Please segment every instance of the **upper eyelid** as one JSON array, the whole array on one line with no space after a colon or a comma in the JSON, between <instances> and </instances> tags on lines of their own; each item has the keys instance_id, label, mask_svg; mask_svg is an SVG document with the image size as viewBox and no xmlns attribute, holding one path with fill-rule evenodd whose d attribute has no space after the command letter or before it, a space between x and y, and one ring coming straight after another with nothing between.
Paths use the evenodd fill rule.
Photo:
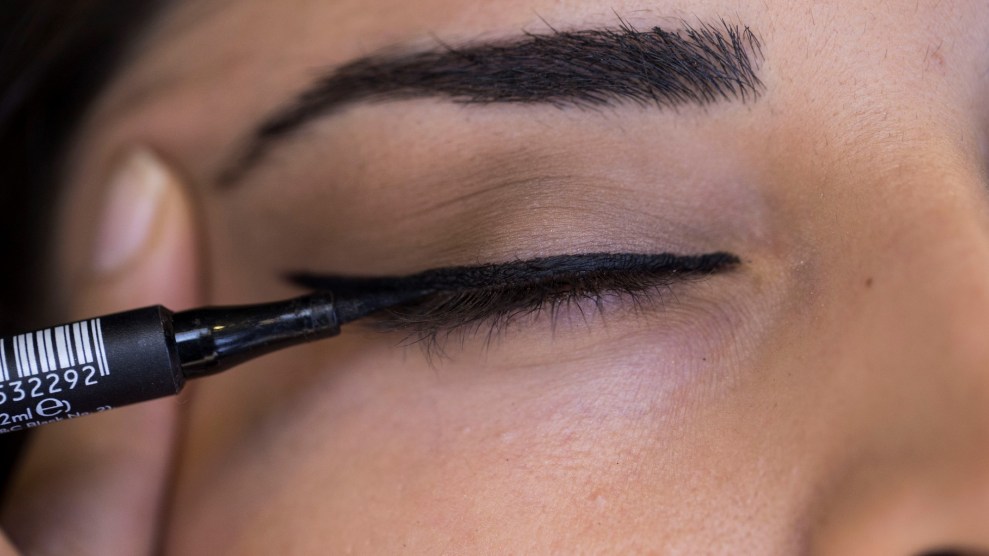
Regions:
<instances>
[{"instance_id":1,"label":"upper eyelid","mask_svg":"<svg viewBox=\"0 0 989 556\"><path fill-rule=\"evenodd\" d=\"M709 273L740 264L740 259L733 254L718 251L699 255L618 253L587 253L567 255L558 255L499 263L432 269L410 275L394 277L357 277L319 274L308 272L296 272L287 274L286 278L297 285L312 289L333 291L337 295L360 295L367 292L420 290L425 291L451 291L523 283L590 272L607 272L634 271L646 273L677 273L682 274Z\"/></svg>"},{"instance_id":2,"label":"upper eyelid","mask_svg":"<svg viewBox=\"0 0 989 556\"><path fill-rule=\"evenodd\" d=\"M447 291L381 312L373 317L374 329L406 333L406 342L422 345L428 358L442 352L448 337L456 335L463 339L486 329L487 333L481 334L487 342L523 317L548 313L555 328L561 309L576 306L583 318L587 316L582 305L587 302L594 303L591 310L602 311L602 298L611 295L630 300L637 309L663 295L666 290L681 282L702 277L733 266L739 262L735 256L726 256L722 261L699 272L669 272L616 271L599 274L573 273L556 276L541 286L505 284L464 291Z\"/></svg>"}]
</instances>

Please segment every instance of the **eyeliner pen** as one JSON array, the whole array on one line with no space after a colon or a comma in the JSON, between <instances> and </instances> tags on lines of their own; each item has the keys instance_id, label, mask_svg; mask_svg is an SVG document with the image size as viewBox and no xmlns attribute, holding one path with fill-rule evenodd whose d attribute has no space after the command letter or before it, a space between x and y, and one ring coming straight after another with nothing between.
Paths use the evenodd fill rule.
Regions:
<instances>
[{"instance_id":1,"label":"eyeliner pen","mask_svg":"<svg viewBox=\"0 0 989 556\"><path fill-rule=\"evenodd\" d=\"M37 427L41 425L100 412L127 405L178 394L187 380L215 374L262 355L294 345L339 335L340 326L386 308L421 297L423 293L380 292L337 299L330 293L317 293L269 304L203 308L175 313L159 305L94 318L0 339L0 434Z\"/></svg>"}]
</instances>

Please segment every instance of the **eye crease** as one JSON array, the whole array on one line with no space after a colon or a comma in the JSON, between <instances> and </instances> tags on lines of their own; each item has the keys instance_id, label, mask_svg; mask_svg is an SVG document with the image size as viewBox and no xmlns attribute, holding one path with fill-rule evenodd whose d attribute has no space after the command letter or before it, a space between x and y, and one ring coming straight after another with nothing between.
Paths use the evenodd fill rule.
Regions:
<instances>
[{"instance_id":1,"label":"eye crease","mask_svg":"<svg viewBox=\"0 0 989 556\"><path fill-rule=\"evenodd\" d=\"M722 251L700 255L603 253L561 255L499 263L433 269L402 277L366 277L327 275L304 272L291 273L286 278L294 284L314 290L330 291L341 297L354 297L371 292L384 292L416 299L378 312L371 316L374 329L401 332L408 334L408 342L422 344L429 353L442 352L442 343L455 333L463 338L484 333L487 341L521 318L548 314L554 321L563 309L574 308L583 314L583 306L589 304L598 312L602 311L605 298L615 297L639 307L652 300L676 284L699 279L734 268L741 263L737 256Z\"/></svg>"}]
</instances>

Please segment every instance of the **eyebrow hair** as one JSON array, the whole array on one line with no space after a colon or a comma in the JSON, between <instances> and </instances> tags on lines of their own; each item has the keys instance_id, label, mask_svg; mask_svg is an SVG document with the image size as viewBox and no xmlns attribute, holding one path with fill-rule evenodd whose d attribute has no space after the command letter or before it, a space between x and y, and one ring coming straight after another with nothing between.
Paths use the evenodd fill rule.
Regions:
<instances>
[{"instance_id":1,"label":"eyebrow hair","mask_svg":"<svg viewBox=\"0 0 989 556\"><path fill-rule=\"evenodd\" d=\"M220 183L228 186L257 164L273 145L313 121L357 102L378 102L438 96L460 104L541 103L559 107L601 107L629 103L668 109L689 104L704 106L720 101L756 99L764 88L755 70L762 57L761 42L749 28L725 22L695 26L685 23L675 32L656 27L641 32L620 17L618 28L551 32L546 34L525 33L512 39L456 46L440 43L439 48L401 53L383 53L363 57L340 66L320 78L287 105L275 111L258 126L236 162L221 174Z\"/></svg>"}]
</instances>

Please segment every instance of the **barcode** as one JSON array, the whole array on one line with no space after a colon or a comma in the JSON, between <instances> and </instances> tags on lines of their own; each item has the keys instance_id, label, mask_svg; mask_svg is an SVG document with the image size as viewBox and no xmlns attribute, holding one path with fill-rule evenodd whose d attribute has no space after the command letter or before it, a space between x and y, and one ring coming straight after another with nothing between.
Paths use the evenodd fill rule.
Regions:
<instances>
[{"instance_id":1,"label":"barcode","mask_svg":"<svg viewBox=\"0 0 989 556\"><path fill-rule=\"evenodd\" d=\"M101 377L109 374L100 319L92 319L7 338L0 339L0 383L6 382L12 379L11 369L15 378L26 378L40 374L93 364ZM8 361L8 353L12 359Z\"/></svg>"}]
</instances>

